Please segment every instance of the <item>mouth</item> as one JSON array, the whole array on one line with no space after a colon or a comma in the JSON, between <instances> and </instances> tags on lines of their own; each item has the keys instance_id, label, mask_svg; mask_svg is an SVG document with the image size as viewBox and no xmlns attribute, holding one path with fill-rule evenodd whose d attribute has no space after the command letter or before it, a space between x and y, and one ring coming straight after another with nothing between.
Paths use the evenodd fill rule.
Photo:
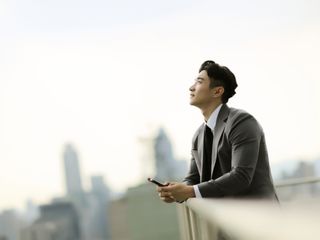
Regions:
<instances>
[{"instance_id":1,"label":"mouth","mask_svg":"<svg viewBox=\"0 0 320 240\"><path fill-rule=\"evenodd\" d=\"M190 94L190 98L194 97L194 94Z\"/></svg>"}]
</instances>

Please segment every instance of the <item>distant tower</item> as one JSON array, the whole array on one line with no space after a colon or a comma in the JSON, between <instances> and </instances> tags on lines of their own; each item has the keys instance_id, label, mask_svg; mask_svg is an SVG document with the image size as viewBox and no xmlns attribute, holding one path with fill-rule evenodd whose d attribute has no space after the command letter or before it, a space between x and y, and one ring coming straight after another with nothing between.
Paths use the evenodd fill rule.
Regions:
<instances>
[{"instance_id":1,"label":"distant tower","mask_svg":"<svg viewBox=\"0 0 320 240\"><path fill-rule=\"evenodd\" d=\"M99 175L95 175L97 176L92 176L91 179L92 191L97 197L98 195L99 200L100 200L104 203L108 201L109 197L109 191L106 185L105 184L103 176Z\"/></svg>"},{"instance_id":2,"label":"distant tower","mask_svg":"<svg viewBox=\"0 0 320 240\"><path fill-rule=\"evenodd\" d=\"M76 196L83 193L82 183L79 164L78 156L74 148L71 144L67 144L65 147L63 156L64 160L65 174L66 185L67 195L72 196Z\"/></svg>"},{"instance_id":3,"label":"distant tower","mask_svg":"<svg viewBox=\"0 0 320 240\"><path fill-rule=\"evenodd\" d=\"M154 140L154 150L156 162L156 178L162 181L173 180L181 180L185 175L187 171L187 166L186 161L179 161L174 157L173 148L171 142L163 128L160 128L158 134Z\"/></svg>"},{"instance_id":4,"label":"distant tower","mask_svg":"<svg viewBox=\"0 0 320 240\"><path fill-rule=\"evenodd\" d=\"M160 179L161 180L168 180L174 177L175 165L175 160L173 154L172 145L163 128L160 128L158 134L155 139L154 146L155 151L156 167L156 177Z\"/></svg>"},{"instance_id":5,"label":"distant tower","mask_svg":"<svg viewBox=\"0 0 320 240\"><path fill-rule=\"evenodd\" d=\"M95 201L95 204L92 204L90 207L92 211L91 216L92 216L90 228L91 228L91 232L90 239L109 239L108 218L109 213L108 212L109 193L109 189L107 187L104 182L103 176L92 176L91 179L91 183L92 187L91 194Z\"/></svg>"},{"instance_id":6,"label":"distant tower","mask_svg":"<svg viewBox=\"0 0 320 240\"><path fill-rule=\"evenodd\" d=\"M72 204L74 206L79 218L80 231L81 239L86 239L87 233L86 222L85 222L88 209L87 210L88 204L85 193L82 186L82 181L80 171L78 155L74 147L70 144L66 144L64 148L63 156L65 175L66 192L67 198Z\"/></svg>"}]
</instances>

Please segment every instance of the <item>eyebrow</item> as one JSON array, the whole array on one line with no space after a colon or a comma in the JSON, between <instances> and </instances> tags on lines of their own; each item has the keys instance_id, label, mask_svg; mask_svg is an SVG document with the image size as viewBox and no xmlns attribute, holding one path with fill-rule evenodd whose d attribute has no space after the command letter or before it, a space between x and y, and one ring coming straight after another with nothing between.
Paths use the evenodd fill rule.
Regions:
<instances>
[{"instance_id":1,"label":"eyebrow","mask_svg":"<svg viewBox=\"0 0 320 240\"><path fill-rule=\"evenodd\" d=\"M201 77L197 77L194 81L199 81L200 79L201 82L205 81L205 79Z\"/></svg>"}]
</instances>

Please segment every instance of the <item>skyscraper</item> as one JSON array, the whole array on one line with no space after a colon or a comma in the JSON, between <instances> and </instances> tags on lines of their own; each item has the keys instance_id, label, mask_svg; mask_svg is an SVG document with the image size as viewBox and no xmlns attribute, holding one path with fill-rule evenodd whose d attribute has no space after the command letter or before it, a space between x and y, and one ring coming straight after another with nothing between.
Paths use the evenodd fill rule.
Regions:
<instances>
[{"instance_id":1,"label":"skyscraper","mask_svg":"<svg viewBox=\"0 0 320 240\"><path fill-rule=\"evenodd\" d=\"M163 180L172 179L175 173L175 161L173 153L171 141L169 139L164 129L160 128L158 133L154 140L154 149L156 164L156 178Z\"/></svg>"},{"instance_id":2,"label":"skyscraper","mask_svg":"<svg viewBox=\"0 0 320 240\"><path fill-rule=\"evenodd\" d=\"M109 239L108 218L109 213L108 212L109 195L109 191L107 187L104 182L103 176L97 175L91 177L91 183L92 187L91 194L91 199L92 199L90 207L91 212L90 231L91 229L90 239Z\"/></svg>"},{"instance_id":3,"label":"skyscraper","mask_svg":"<svg viewBox=\"0 0 320 240\"><path fill-rule=\"evenodd\" d=\"M158 133L154 140L154 146L156 173L156 177L160 180L167 180L172 179L181 180L185 175L187 171L187 165L186 161L178 161L174 156L172 144L164 129L160 128Z\"/></svg>"},{"instance_id":4,"label":"skyscraper","mask_svg":"<svg viewBox=\"0 0 320 240\"><path fill-rule=\"evenodd\" d=\"M67 195L72 197L75 196L81 195L83 192L81 176L80 171L79 162L77 153L74 148L71 144L66 144L63 155L64 161L65 176Z\"/></svg>"}]
</instances>

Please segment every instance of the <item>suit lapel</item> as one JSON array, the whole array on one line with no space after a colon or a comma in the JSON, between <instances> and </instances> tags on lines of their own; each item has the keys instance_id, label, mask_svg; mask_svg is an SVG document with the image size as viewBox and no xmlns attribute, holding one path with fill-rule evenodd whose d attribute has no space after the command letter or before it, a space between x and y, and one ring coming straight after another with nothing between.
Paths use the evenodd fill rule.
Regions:
<instances>
[{"instance_id":1,"label":"suit lapel","mask_svg":"<svg viewBox=\"0 0 320 240\"><path fill-rule=\"evenodd\" d=\"M198 137L198 149L197 149L199 154L200 160L199 162L198 160L198 169L200 170L200 174L202 174L203 160L203 150L204 138L204 134L205 124L203 124L200 130Z\"/></svg>"},{"instance_id":2,"label":"suit lapel","mask_svg":"<svg viewBox=\"0 0 320 240\"><path fill-rule=\"evenodd\" d=\"M213 142L212 153L212 159L211 170L211 174L212 176L213 172L217 157L217 150L219 142L219 141L224 130L225 126L226 119L227 119L229 114L229 110L230 110L228 106L224 104L221 108L217 118L216 127L215 125L214 132Z\"/></svg>"}]
</instances>

